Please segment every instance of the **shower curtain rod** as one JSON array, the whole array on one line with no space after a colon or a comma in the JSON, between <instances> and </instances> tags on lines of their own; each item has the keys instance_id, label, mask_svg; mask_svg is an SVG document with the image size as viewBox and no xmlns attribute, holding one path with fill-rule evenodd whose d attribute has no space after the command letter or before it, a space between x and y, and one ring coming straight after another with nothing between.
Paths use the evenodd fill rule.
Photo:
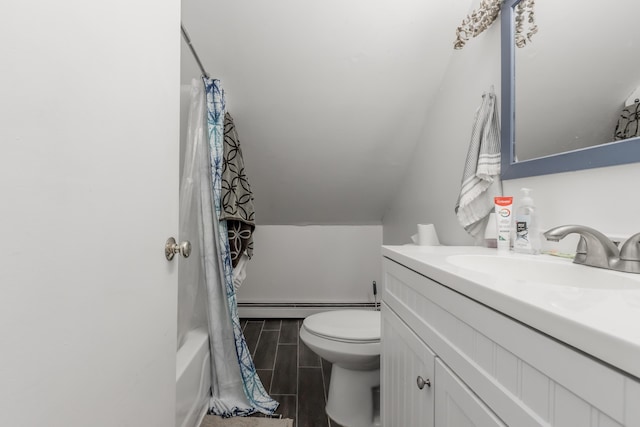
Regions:
<instances>
[{"instance_id":1,"label":"shower curtain rod","mask_svg":"<svg viewBox=\"0 0 640 427\"><path fill-rule=\"evenodd\" d=\"M204 77L209 78L209 75L204 68L197 53L196 52L191 42L191 40L183 24L181 22L181 28L182 34L184 39L191 51Z\"/></svg>"}]
</instances>

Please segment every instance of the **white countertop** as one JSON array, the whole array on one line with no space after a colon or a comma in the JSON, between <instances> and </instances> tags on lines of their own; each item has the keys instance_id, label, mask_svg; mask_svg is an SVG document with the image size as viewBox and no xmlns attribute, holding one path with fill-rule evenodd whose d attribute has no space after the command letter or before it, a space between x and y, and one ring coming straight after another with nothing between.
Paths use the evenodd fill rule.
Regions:
<instances>
[{"instance_id":1,"label":"white countertop","mask_svg":"<svg viewBox=\"0 0 640 427\"><path fill-rule=\"evenodd\" d=\"M473 254L498 257L497 250L480 247L425 246L406 245L402 246L383 246L382 252L384 256L397 262L472 299L482 303L533 328L557 339L640 379L640 274L622 273L585 266L575 265L578 269L592 269L612 280L638 281L638 289L625 289L589 288L554 285L538 282L502 278L498 275L482 273L457 266L447 261L448 256ZM573 264L571 260L547 255L524 255L511 253L505 256L555 263Z\"/></svg>"}]
</instances>

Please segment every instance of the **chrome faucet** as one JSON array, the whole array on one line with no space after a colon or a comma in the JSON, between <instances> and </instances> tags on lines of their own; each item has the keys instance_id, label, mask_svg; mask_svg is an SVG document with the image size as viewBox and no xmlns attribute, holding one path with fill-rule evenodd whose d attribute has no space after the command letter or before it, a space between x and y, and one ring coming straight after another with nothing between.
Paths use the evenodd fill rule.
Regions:
<instances>
[{"instance_id":1,"label":"chrome faucet","mask_svg":"<svg viewBox=\"0 0 640 427\"><path fill-rule=\"evenodd\" d=\"M575 263L587 265L607 269L611 268L611 261L619 258L619 250L612 241L600 232L589 227L577 225L566 225L553 228L544 233L546 239L552 241L558 241L565 237L569 234L576 233L581 235L581 241L578 247L578 252L574 260ZM583 245L587 247L582 248Z\"/></svg>"},{"instance_id":2,"label":"chrome faucet","mask_svg":"<svg viewBox=\"0 0 640 427\"><path fill-rule=\"evenodd\" d=\"M623 269L620 271L624 271L636 273L640 273L640 233L637 233L627 239L620 249L620 259L619 264Z\"/></svg>"},{"instance_id":3,"label":"chrome faucet","mask_svg":"<svg viewBox=\"0 0 640 427\"><path fill-rule=\"evenodd\" d=\"M640 273L640 233L635 234L626 241L620 250L609 238L602 233L592 228L579 225L565 225L552 228L544 233L545 238L550 241L558 241L570 234L575 233L579 234L581 238L577 248L574 263L601 268L634 273Z\"/></svg>"}]
</instances>

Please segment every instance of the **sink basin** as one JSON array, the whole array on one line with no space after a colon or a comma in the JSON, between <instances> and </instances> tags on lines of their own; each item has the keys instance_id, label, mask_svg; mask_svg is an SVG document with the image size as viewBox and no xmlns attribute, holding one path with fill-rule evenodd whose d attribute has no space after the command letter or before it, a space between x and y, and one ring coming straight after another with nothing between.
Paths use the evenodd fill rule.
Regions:
<instances>
[{"instance_id":1,"label":"sink basin","mask_svg":"<svg viewBox=\"0 0 640 427\"><path fill-rule=\"evenodd\" d=\"M628 273L620 273L609 270L574 264L568 260L552 258L548 256L524 256L516 254L502 256L494 255L454 255L447 257L447 262L460 268L492 276L498 279L507 279L520 282L533 282L568 287L590 289L597 289L636 290L640 289L640 279Z\"/></svg>"}]
</instances>

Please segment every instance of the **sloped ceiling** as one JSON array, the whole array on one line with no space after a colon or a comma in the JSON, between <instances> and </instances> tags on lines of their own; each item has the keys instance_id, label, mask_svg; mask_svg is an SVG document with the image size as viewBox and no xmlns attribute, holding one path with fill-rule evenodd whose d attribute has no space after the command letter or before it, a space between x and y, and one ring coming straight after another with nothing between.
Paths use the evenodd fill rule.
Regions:
<instances>
[{"instance_id":1,"label":"sloped ceiling","mask_svg":"<svg viewBox=\"0 0 640 427\"><path fill-rule=\"evenodd\" d=\"M403 176L409 159L422 130L424 120L451 56L456 27L469 10L470 0L182 0L182 20L206 69L212 77L220 79L225 90L228 110L234 118L244 154L247 171L254 192L258 224L379 224ZM200 74L196 64L183 42L182 79L185 84ZM444 145L448 141L432 141Z\"/></svg>"}]
</instances>

